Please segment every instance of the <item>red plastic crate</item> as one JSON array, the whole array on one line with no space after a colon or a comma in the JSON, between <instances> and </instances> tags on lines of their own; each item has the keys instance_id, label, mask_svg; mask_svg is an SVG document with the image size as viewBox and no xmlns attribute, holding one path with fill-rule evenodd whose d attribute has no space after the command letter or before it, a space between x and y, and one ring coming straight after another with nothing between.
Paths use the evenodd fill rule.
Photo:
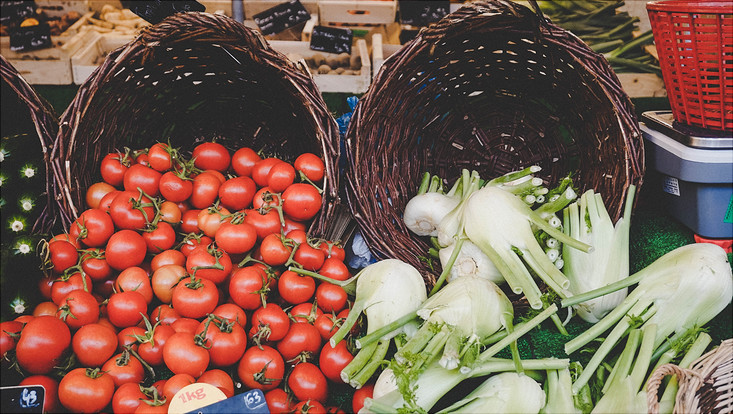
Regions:
<instances>
[{"instance_id":1,"label":"red plastic crate","mask_svg":"<svg viewBox=\"0 0 733 414\"><path fill-rule=\"evenodd\" d=\"M667 0L646 3L665 85L675 120L683 124L715 130L733 131L733 1L709 1Z\"/></svg>"}]
</instances>

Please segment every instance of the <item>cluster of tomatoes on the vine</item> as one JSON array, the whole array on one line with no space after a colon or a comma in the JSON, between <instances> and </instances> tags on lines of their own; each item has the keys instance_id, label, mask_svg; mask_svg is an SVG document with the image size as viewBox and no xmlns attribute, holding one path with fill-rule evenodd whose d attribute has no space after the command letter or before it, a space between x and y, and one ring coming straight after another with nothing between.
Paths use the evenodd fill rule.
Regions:
<instances>
[{"instance_id":1,"label":"cluster of tomatoes on the vine","mask_svg":"<svg viewBox=\"0 0 733 414\"><path fill-rule=\"evenodd\" d=\"M2 355L14 356L25 377L21 385L45 385L50 411L62 408L74 412L165 412L176 391L193 382L207 382L220 388L230 398L240 382L243 389L263 389L271 412L318 412L327 410L329 381L340 382L340 370L354 358L343 340L334 348L327 341L348 313L349 297L340 285L312 278L340 281L350 278L343 247L329 241L308 239L305 226L321 209L324 163L316 154L304 153L290 163L274 157L263 158L249 147L232 152L217 142L198 143L189 159L168 144L158 142L144 151L107 154L101 163L101 181L91 185L86 194L87 209L80 214L67 233L52 237L45 248L47 275L39 285L46 299L29 314L2 324Z\"/></svg>"}]
</instances>

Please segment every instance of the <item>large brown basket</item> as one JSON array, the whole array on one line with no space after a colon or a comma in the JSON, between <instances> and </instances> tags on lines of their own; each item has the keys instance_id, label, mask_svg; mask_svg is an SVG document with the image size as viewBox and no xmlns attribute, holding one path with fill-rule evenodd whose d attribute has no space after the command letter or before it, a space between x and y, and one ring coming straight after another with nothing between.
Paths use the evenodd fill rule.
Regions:
<instances>
[{"instance_id":1,"label":"large brown basket","mask_svg":"<svg viewBox=\"0 0 733 414\"><path fill-rule=\"evenodd\" d=\"M3 101L2 118L2 123L19 124L29 122L33 124L36 137L39 141L45 165L49 165L50 151L58 129L58 118L52 107L45 99L41 98L16 69L13 65L0 55L0 72L2 76ZM40 217L33 225L32 231L37 234L44 234L51 230L55 222L55 216L48 211L51 204L52 187L51 172L47 167L46 172L46 200L43 204L44 210Z\"/></svg>"},{"instance_id":2,"label":"large brown basket","mask_svg":"<svg viewBox=\"0 0 733 414\"><path fill-rule=\"evenodd\" d=\"M657 368L652 374L647 386L647 393L649 413L654 414L659 413L658 391L664 378L670 375L676 375L679 386L676 396L673 413L695 414L700 413L733 413L733 339L726 339L716 348L707 353L691 364L689 368L685 369L673 364L665 364Z\"/></svg>"},{"instance_id":3,"label":"large brown basket","mask_svg":"<svg viewBox=\"0 0 733 414\"><path fill-rule=\"evenodd\" d=\"M484 179L531 165L541 165L545 179L552 183L571 172L581 190L593 188L603 195L611 216L619 217L625 192L630 184L640 185L644 169L643 144L633 106L605 59L592 51L576 36L548 22L528 8L509 1L495 0L469 3L431 27L420 32L417 37L388 59L354 112L347 134L347 194L351 208L368 245L377 256L398 258L418 267L430 285L439 271L439 263L428 264L418 257L426 255L428 244L408 231L400 219L406 203L416 192L424 172L428 171L453 182L463 168L476 169Z\"/></svg>"},{"instance_id":4,"label":"large brown basket","mask_svg":"<svg viewBox=\"0 0 733 414\"><path fill-rule=\"evenodd\" d=\"M103 156L125 146L135 149L148 147L157 141L171 141L173 146L189 150L202 140L214 138L232 150L244 146L291 161L300 153L311 152L323 156L326 167L322 210L311 226L311 233L320 235L338 203L338 177L335 170L339 154L337 127L307 69L292 63L282 54L273 50L258 33L225 16L206 13L190 12L176 14L148 28L132 42L112 52L83 85L68 109L62 115L59 133L52 157L57 203L63 221L66 226L85 209L84 193L90 184L100 179L99 166Z\"/></svg>"}]
</instances>

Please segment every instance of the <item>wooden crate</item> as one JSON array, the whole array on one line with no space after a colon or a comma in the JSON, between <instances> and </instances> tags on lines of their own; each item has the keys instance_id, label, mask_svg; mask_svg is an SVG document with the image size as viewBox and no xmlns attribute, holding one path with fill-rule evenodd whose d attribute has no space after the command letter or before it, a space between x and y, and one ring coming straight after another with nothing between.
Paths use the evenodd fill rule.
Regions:
<instances>
[{"instance_id":1,"label":"wooden crate","mask_svg":"<svg viewBox=\"0 0 733 414\"><path fill-rule=\"evenodd\" d=\"M287 1L288 0L243 0L244 12L245 19L252 20L254 15L276 6ZM318 6L318 1L314 0L300 0L300 2L310 14L318 14L319 7Z\"/></svg>"},{"instance_id":2,"label":"wooden crate","mask_svg":"<svg viewBox=\"0 0 733 414\"><path fill-rule=\"evenodd\" d=\"M365 93L371 82L371 63L365 39L358 39L352 50L352 55L361 60L361 73L357 75L317 74L312 75L315 82L321 92L332 93ZM308 42L296 41L279 41L275 40L269 42L272 48L292 58L295 54L305 59L312 57L319 52L327 57L335 57L336 54L327 53L311 50ZM306 67L307 65L304 61L300 63Z\"/></svg>"},{"instance_id":3,"label":"wooden crate","mask_svg":"<svg viewBox=\"0 0 733 414\"><path fill-rule=\"evenodd\" d=\"M275 40L286 41L297 41L310 42L311 36L314 26L319 25L318 14L311 14L311 19L302 25L295 26L282 32L273 35L263 36L269 41ZM254 20L247 19L242 23L248 28L259 31L260 30Z\"/></svg>"},{"instance_id":4,"label":"wooden crate","mask_svg":"<svg viewBox=\"0 0 733 414\"><path fill-rule=\"evenodd\" d=\"M319 17L321 22L326 25L333 24L361 26L388 24L395 21L397 6L397 1L349 0L322 0L318 2L319 10Z\"/></svg>"},{"instance_id":5,"label":"wooden crate","mask_svg":"<svg viewBox=\"0 0 733 414\"><path fill-rule=\"evenodd\" d=\"M371 36L372 48L372 79L376 77L384 62L387 58L395 53L402 48L402 45L396 44L388 44L383 42L383 37L381 33L376 33Z\"/></svg>"},{"instance_id":6,"label":"wooden crate","mask_svg":"<svg viewBox=\"0 0 733 414\"><path fill-rule=\"evenodd\" d=\"M663 79L657 75L652 73L618 73L617 75L623 89L630 98L649 97L666 97L667 95Z\"/></svg>"},{"instance_id":7,"label":"wooden crate","mask_svg":"<svg viewBox=\"0 0 733 414\"><path fill-rule=\"evenodd\" d=\"M136 37L127 35L127 36L108 34L101 34L94 32L90 32L90 38L86 45L76 52L71 58L73 82L78 85L83 84L92 73L101 63L108 53L131 42Z\"/></svg>"}]
</instances>

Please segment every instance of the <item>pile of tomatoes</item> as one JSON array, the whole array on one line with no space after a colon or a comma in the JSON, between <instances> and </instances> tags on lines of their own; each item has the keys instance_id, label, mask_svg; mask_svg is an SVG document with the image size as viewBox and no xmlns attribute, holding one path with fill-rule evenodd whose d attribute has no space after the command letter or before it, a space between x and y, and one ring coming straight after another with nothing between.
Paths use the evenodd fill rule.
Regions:
<instances>
[{"instance_id":1,"label":"pile of tomatoes","mask_svg":"<svg viewBox=\"0 0 733 414\"><path fill-rule=\"evenodd\" d=\"M310 239L306 233L308 222L321 210L324 163L317 155L304 153L291 163L274 157L264 157L247 147L232 152L217 142L199 142L189 157L167 143L156 143L146 150L109 153L101 163L101 181L91 185L86 194L87 208L70 227L69 233L52 237L44 247L46 276L38 286L46 300L35 307L32 314L2 323L2 355L15 362L24 376L21 385L45 385L48 411L93 412L165 412L176 392L192 382L207 382L220 388L229 397L249 389L263 389L271 412L337 412L340 407L329 407L329 385L341 382L340 371L354 358L346 340L333 347L327 341L348 313L350 297L340 285L311 278L314 273L334 282L350 278L343 247L330 241ZM346 410L358 411L366 390Z\"/></svg>"}]
</instances>

